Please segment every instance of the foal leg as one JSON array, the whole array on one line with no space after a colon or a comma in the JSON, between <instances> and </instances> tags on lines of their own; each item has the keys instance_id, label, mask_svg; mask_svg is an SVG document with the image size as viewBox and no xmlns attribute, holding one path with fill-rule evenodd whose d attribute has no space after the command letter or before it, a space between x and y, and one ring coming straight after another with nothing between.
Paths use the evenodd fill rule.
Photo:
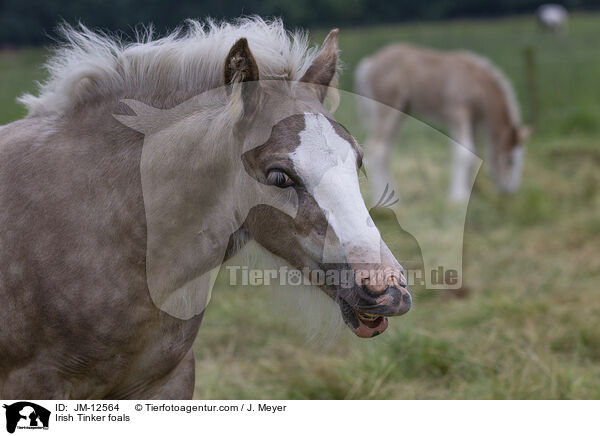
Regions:
<instances>
[{"instance_id":1,"label":"foal leg","mask_svg":"<svg viewBox=\"0 0 600 436\"><path fill-rule=\"evenodd\" d=\"M463 116L457 119L455 125L451 127L453 155L452 160L452 172L449 193L449 197L452 202L460 202L468 199L470 192L472 172L472 168L475 161L473 135L473 128L469 117Z\"/></svg>"},{"instance_id":2,"label":"foal leg","mask_svg":"<svg viewBox=\"0 0 600 436\"><path fill-rule=\"evenodd\" d=\"M365 161L367 168L372 200L374 202L378 202L382 196L387 185L392 181L390 177L389 160L391 149L403 117L403 113L390 107L379 106L375 115L372 127L365 147L367 152L367 158ZM394 187L390 185L388 192Z\"/></svg>"}]
</instances>

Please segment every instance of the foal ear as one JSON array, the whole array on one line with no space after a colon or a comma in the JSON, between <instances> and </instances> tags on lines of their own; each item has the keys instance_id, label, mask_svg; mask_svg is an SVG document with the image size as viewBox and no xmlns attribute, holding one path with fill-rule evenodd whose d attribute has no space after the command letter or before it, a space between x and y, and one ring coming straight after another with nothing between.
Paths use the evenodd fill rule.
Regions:
<instances>
[{"instance_id":1,"label":"foal ear","mask_svg":"<svg viewBox=\"0 0 600 436\"><path fill-rule=\"evenodd\" d=\"M250 49L246 38L241 38L232 46L225 60L224 71L224 81L225 85L233 85L242 82L255 81L259 80L259 72L257 63Z\"/></svg>"},{"instance_id":2,"label":"foal ear","mask_svg":"<svg viewBox=\"0 0 600 436\"><path fill-rule=\"evenodd\" d=\"M250 49L246 38L241 38L231 48L225 60L224 69L224 82L226 86L227 93L230 98L229 103L229 108L232 119L239 122L244 116L248 116L254 113L259 103L259 70L255 59ZM248 82L253 82L255 83L243 85Z\"/></svg>"},{"instance_id":3,"label":"foal ear","mask_svg":"<svg viewBox=\"0 0 600 436\"><path fill-rule=\"evenodd\" d=\"M300 82L317 85L313 88L322 103L327 95L328 89L336 77L338 61L338 29L333 29L328 34L318 55L300 80Z\"/></svg>"}]
</instances>

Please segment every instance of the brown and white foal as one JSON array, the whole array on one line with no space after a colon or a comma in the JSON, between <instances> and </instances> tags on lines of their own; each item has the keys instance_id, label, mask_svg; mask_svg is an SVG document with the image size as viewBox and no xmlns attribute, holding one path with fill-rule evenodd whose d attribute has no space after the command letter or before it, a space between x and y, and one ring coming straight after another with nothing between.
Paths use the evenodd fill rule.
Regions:
<instances>
[{"instance_id":1,"label":"brown and white foal","mask_svg":"<svg viewBox=\"0 0 600 436\"><path fill-rule=\"evenodd\" d=\"M393 44L362 60L357 68L355 76L355 90L358 94L383 104L369 104L369 100L361 99L363 112L368 123L368 139L365 146L369 156L369 172L374 198L380 198L388 179L387 166L390 149L405 114L434 121L447 127L453 142L453 170L449 192L450 198L455 201L465 200L469 197L472 178L472 168L475 162L474 130L478 126L484 127L489 137L490 167L492 175L499 189L503 191L513 192L519 187L524 153L523 143L529 135L531 129L521 125L518 105L512 88L503 74L487 60L468 52L442 52L405 44Z\"/></svg>"},{"instance_id":2,"label":"brown and white foal","mask_svg":"<svg viewBox=\"0 0 600 436\"><path fill-rule=\"evenodd\" d=\"M207 274L251 239L297 269L350 271L351 283L325 283L320 287L332 298L349 328L359 337L372 337L385 331L389 316L404 314L412 305L401 267L379 236L360 195L357 173L363 156L354 138L332 118L323 105L338 66L337 30L330 33L319 52L309 50L304 34L288 34L280 21L266 22L256 17L231 24L189 22L189 29L156 41L143 41L129 45L86 30L65 29L68 42L50 63L50 77L38 96L24 96L29 116L0 129L0 398L191 398L195 387L193 345L210 291ZM296 203L289 210L277 197Z\"/></svg>"}]
</instances>

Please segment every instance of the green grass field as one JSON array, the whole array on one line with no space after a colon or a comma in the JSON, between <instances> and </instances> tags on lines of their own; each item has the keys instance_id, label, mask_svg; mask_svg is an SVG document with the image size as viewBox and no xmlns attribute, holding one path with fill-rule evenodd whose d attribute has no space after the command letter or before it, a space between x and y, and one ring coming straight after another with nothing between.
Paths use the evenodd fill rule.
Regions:
<instances>
[{"instance_id":1,"label":"green grass field","mask_svg":"<svg viewBox=\"0 0 600 436\"><path fill-rule=\"evenodd\" d=\"M538 31L532 18L525 17L488 21L458 21L341 30L341 51L346 67L340 83L343 90L351 90L353 69L360 59L386 43L403 40L445 49L470 49L492 59L514 82L526 122L529 115L523 49L533 48L537 66L538 124L528 147L522 189L510 198L497 194L484 169L479 172L468 210L465 230L464 283L471 291L468 299L447 298L447 293L415 290L413 309L405 316L393 320L383 336L361 341L342 328L329 342L323 333L318 341L307 340L303 323L290 315L303 309L280 310L281 301L272 289L227 287L227 273L221 273L195 345L197 364L196 398L214 399L264 398L275 399L467 399L600 398L600 218L600 89L600 15L574 15L567 35L554 36ZM13 100L18 94L34 88L33 81L44 77L40 67L44 52L36 49L0 55L0 123L11 122L25 113ZM385 238L400 259L410 257L415 248L393 239L393 222L385 216L377 219ZM419 129L411 123L400 137L393 168L401 168L403 147L426 140L419 137ZM345 125L360 138L362 133L350 102L338 109ZM326 31L317 31L312 38L319 43Z\"/></svg>"}]
</instances>

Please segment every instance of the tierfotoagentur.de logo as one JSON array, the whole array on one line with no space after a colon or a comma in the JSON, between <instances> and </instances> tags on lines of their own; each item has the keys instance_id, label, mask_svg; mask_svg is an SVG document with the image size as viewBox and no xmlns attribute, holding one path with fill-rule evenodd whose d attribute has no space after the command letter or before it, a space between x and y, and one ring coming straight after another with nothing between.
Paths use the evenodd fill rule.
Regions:
<instances>
[{"instance_id":1,"label":"tierfotoagentur.de logo","mask_svg":"<svg viewBox=\"0 0 600 436\"><path fill-rule=\"evenodd\" d=\"M50 411L43 407L31 402L22 401L8 405L4 404L6 419L6 430L10 433L14 433L16 429L42 429L47 430L49 427Z\"/></svg>"}]
</instances>

